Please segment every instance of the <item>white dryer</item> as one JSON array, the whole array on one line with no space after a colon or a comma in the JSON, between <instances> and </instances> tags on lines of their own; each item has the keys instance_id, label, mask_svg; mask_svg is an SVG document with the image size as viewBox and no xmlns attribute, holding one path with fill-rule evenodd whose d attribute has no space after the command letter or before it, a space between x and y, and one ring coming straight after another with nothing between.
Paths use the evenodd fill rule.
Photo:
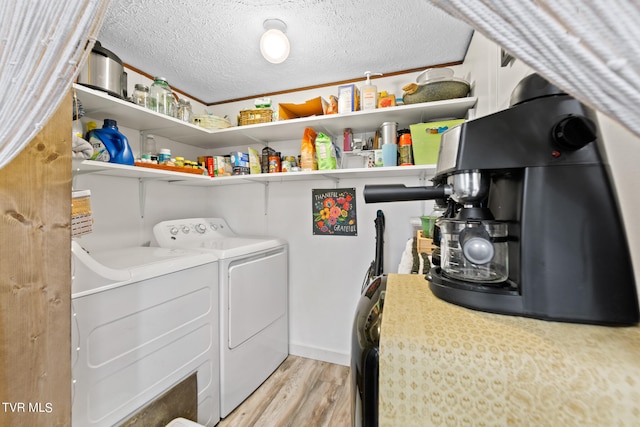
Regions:
<instances>
[{"instance_id":1,"label":"white dryer","mask_svg":"<svg viewBox=\"0 0 640 427\"><path fill-rule=\"evenodd\" d=\"M190 375L197 372L198 394L198 423L213 427L220 419L219 413L218 288L218 263L214 254L195 250L137 247L98 252L89 254L74 239L72 246L72 362L73 387L72 424L77 427L118 425Z\"/></svg>"},{"instance_id":2,"label":"white dryer","mask_svg":"<svg viewBox=\"0 0 640 427\"><path fill-rule=\"evenodd\" d=\"M161 222L154 227L154 235L160 247L175 248L189 248L209 251L219 258L220 346L220 405L221 417L225 417L263 383L288 356L288 245L285 240L274 238L241 236L232 231L223 218L193 218Z\"/></svg>"}]
</instances>

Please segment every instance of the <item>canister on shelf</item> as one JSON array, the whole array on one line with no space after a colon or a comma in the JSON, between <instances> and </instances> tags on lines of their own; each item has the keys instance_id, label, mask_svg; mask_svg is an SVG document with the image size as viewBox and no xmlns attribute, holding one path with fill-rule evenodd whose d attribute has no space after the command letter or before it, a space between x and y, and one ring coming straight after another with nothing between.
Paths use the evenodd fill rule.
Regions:
<instances>
[{"instance_id":1,"label":"canister on shelf","mask_svg":"<svg viewBox=\"0 0 640 427\"><path fill-rule=\"evenodd\" d=\"M275 154L275 150L267 146L263 148L262 152L261 161L261 172L264 173L268 173L269 171L269 157L274 154Z\"/></svg>"},{"instance_id":2,"label":"canister on shelf","mask_svg":"<svg viewBox=\"0 0 640 427\"><path fill-rule=\"evenodd\" d=\"M413 165L412 146L411 135L408 133L403 133L399 139L398 147L400 166L406 166Z\"/></svg>"},{"instance_id":3,"label":"canister on shelf","mask_svg":"<svg viewBox=\"0 0 640 427\"><path fill-rule=\"evenodd\" d=\"M187 122L191 122L192 112L192 108L190 102L183 99L179 99L178 107L177 118L183 121Z\"/></svg>"},{"instance_id":4,"label":"canister on shelf","mask_svg":"<svg viewBox=\"0 0 640 427\"><path fill-rule=\"evenodd\" d=\"M158 163L161 164L170 161L171 157L171 150L167 148L162 148L164 149L161 149L158 155Z\"/></svg>"},{"instance_id":5,"label":"canister on shelf","mask_svg":"<svg viewBox=\"0 0 640 427\"><path fill-rule=\"evenodd\" d=\"M394 122L383 122L380 128L381 131L382 145L387 144L397 144L397 127L398 123Z\"/></svg>"},{"instance_id":6,"label":"canister on shelf","mask_svg":"<svg viewBox=\"0 0 640 427\"><path fill-rule=\"evenodd\" d=\"M158 163L158 153L157 144L155 140L154 135L148 134L144 138L141 156L140 156L142 161L146 161L152 163Z\"/></svg>"},{"instance_id":7,"label":"canister on shelf","mask_svg":"<svg viewBox=\"0 0 640 427\"><path fill-rule=\"evenodd\" d=\"M345 152L354 150L353 149L353 136L352 132L350 128L348 128L343 130L343 151Z\"/></svg>"},{"instance_id":8,"label":"canister on shelf","mask_svg":"<svg viewBox=\"0 0 640 427\"><path fill-rule=\"evenodd\" d=\"M269 156L269 168L268 172L271 173L281 172L281 159L280 154L281 153L277 152L270 155Z\"/></svg>"},{"instance_id":9,"label":"canister on shelf","mask_svg":"<svg viewBox=\"0 0 640 427\"><path fill-rule=\"evenodd\" d=\"M285 157L284 157L281 163L281 171L284 172L288 172L292 171L292 167L296 167L296 160L294 156L287 156Z\"/></svg>"},{"instance_id":10,"label":"canister on shelf","mask_svg":"<svg viewBox=\"0 0 640 427\"><path fill-rule=\"evenodd\" d=\"M149 87L145 85L141 84L136 84L132 96L132 101L137 105L141 106L145 108L149 108Z\"/></svg>"},{"instance_id":11,"label":"canister on shelf","mask_svg":"<svg viewBox=\"0 0 640 427\"><path fill-rule=\"evenodd\" d=\"M169 85L166 79L162 77L155 77L154 82L151 86L150 91L149 107L152 110L166 115L173 116L175 98Z\"/></svg>"}]
</instances>

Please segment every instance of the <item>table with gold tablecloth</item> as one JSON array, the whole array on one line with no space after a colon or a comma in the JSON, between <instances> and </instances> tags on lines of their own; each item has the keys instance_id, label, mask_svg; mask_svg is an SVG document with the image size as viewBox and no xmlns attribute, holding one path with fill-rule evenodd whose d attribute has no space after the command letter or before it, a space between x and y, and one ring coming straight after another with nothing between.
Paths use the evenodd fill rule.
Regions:
<instances>
[{"instance_id":1,"label":"table with gold tablecloth","mask_svg":"<svg viewBox=\"0 0 640 427\"><path fill-rule=\"evenodd\" d=\"M436 299L423 276L390 274L387 283L380 342L379 401L379 426L388 426L640 426L640 327L608 327L554 322L488 313L468 309Z\"/></svg>"}]
</instances>

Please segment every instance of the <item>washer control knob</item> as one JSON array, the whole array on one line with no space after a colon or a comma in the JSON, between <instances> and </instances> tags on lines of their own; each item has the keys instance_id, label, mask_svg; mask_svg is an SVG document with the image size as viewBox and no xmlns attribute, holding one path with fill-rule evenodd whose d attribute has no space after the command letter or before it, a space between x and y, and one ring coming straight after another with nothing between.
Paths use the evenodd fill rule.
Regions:
<instances>
[{"instance_id":1,"label":"washer control knob","mask_svg":"<svg viewBox=\"0 0 640 427\"><path fill-rule=\"evenodd\" d=\"M206 226L204 224L200 223L195 226L195 230L199 233L202 234L206 232Z\"/></svg>"},{"instance_id":2,"label":"washer control knob","mask_svg":"<svg viewBox=\"0 0 640 427\"><path fill-rule=\"evenodd\" d=\"M189 234L190 230L188 226L184 225L181 229L184 234Z\"/></svg>"},{"instance_id":3,"label":"washer control knob","mask_svg":"<svg viewBox=\"0 0 640 427\"><path fill-rule=\"evenodd\" d=\"M177 227L173 226L172 226L169 231L171 235L177 235L179 231Z\"/></svg>"}]
</instances>

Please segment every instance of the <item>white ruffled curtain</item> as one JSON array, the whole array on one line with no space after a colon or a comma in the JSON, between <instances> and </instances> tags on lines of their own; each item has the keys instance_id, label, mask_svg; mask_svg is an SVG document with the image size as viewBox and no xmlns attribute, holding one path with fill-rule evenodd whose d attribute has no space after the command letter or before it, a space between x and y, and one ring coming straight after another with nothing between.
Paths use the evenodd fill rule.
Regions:
<instances>
[{"instance_id":1,"label":"white ruffled curtain","mask_svg":"<svg viewBox=\"0 0 640 427\"><path fill-rule=\"evenodd\" d=\"M2 99L0 103L0 169L12 160L33 138L50 118L70 89L79 69L91 50L101 26L109 0L1 0L0 5L0 92Z\"/></svg>"},{"instance_id":2,"label":"white ruffled curtain","mask_svg":"<svg viewBox=\"0 0 640 427\"><path fill-rule=\"evenodd\" d=\"M636 135L640 136L640 2L634 0L427 0L434 5L464 21L553 83L584 103L611 117Z\"/></svg>"}]
</instances>

